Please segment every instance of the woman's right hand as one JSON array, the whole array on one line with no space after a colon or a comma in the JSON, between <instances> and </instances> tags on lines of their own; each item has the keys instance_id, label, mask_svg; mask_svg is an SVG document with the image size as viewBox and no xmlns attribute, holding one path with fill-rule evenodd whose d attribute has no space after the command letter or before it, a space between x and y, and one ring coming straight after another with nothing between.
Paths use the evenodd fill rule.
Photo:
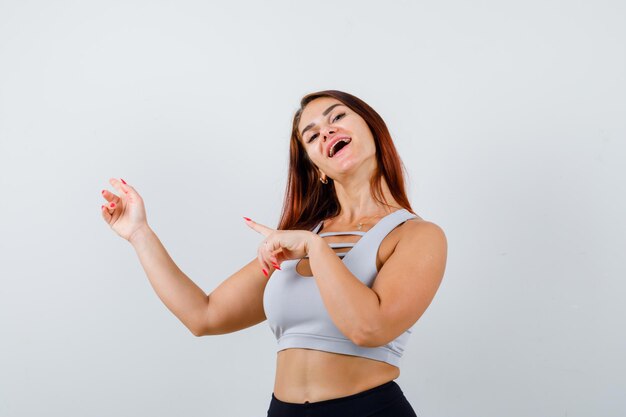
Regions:
<instances>
[{"instance_id":1,"label":"woman's right hand","mask_svg":"<svg viewBox=\"0 0 626 417\"><path fill-rule=\"evenodd\" d=\"M126 240L130 241L134 233L140 229L148 227L143 199L135 190L135 189L124 182L114 178L110 178L109 181L114 188L119 191L119 196L107 190L102 190L102 196L109 202L105 205L102 205L101 210L102 217L117 234Z\"/></svg>"}]
</instances>

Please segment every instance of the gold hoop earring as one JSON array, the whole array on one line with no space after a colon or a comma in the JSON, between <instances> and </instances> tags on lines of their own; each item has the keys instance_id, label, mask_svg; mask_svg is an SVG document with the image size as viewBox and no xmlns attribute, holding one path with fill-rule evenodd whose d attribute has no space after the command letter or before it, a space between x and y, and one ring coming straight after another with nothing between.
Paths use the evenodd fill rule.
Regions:
<instances>
[{"instance_id":1,"label":"gold hoop earring","mask_svg":"<svg viewBox=\"0 0 626 417\"><path fill-rule=\"evenodd\" d=\"M326 177L322 178L321 175L319 179L323 184L328 184L328 181Z\"/></svg>"}]
</instances>

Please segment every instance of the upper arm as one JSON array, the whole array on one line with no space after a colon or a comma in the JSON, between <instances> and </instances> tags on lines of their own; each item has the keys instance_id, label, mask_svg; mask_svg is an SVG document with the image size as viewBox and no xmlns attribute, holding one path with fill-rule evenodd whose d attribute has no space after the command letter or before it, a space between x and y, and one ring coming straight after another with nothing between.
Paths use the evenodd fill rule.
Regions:
<instances>
[{"instance_id":1,"label":"upper arm","mask_svg":"<svg viewBox=\"0 0 626 417\"><path fill-rule=\"evenodd\" d=\"M413 325L421 316L432 301L444 275L447 257L447 240L443 231L440 227L433 223L425 221L413 222L409 221L405 223L408 228L402 235L392 254L383 265L374 282L372 289L379 297L380 305L377 317L370 330L367 340L367 346L381 346L388 343L396 338Z\"/></svg>"},{"instance_id":2,"label":"upper arm","mask_svg":"<svg viewBox=\"0 0 626 417\"><path fill-rule=\"evenodd\" d=\"M208 295L208 305L201 335L213 335L229 333L255 325L266 320L263 304L263 298L264 290L268 280L261 271L258 259L256 258L225 280Z\"/></svg>"}]
</instances>

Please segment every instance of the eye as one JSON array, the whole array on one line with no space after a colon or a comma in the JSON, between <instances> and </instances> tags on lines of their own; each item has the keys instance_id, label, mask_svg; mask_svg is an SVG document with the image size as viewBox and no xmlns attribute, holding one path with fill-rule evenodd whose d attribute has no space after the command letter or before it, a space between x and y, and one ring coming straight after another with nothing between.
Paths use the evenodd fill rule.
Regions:
<instances>
[{"instance_id":1,"label":"eye","mask_svg":"<svg viewBox=\"0 0 626 417\"><path fill-rule=\"evenodd\" d=\"M340 119L344 116L345 116L345 113L342 113L338 114L338 115L334 117L333 122L335 122Z\"/></svg>"},{"instance_id":2,"label":"eye","mask_svg":"<svg viewBox=\"0 0 626 417\"><path fill-rule=\"evenodd\" d=\"M309 139L307 143L310 143L320 134L316 133L312 135Z\"/></svg>"}]
</instances>

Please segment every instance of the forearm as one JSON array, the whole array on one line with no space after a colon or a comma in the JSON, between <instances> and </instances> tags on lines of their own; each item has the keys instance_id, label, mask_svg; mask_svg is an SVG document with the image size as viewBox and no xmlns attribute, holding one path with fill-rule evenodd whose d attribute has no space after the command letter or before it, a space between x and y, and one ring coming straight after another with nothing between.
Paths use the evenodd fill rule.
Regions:
<instances>
[{"instance_id":1,"label":"forearm","mask_svg":"<svg viewBox=\"0 0 626 417\"><path fill-rule=\"evenodd\" d=\"M208 295L181 271L169 255L157 236L148 226L134 233L130 240L139 258L141 264L153 288L158 296L171 312L193 333L197 335L201 332L208 305Z\"/></svg>"},{"instance_id":2,"label":"forearm","mask_svg":"<svg viewBox=\"0 0 626 417\"><path fill-rule=\"evenodd\" d=\"M340 331L358 345L368 339L370 334L376 331L376 321L380 307L379 299L376 293L364 284L349 271L341 260L322 238L315 236L310 241L308 254L311 270L318 286L322 299L331 318Z\"/></svg>"}]
</instances>

